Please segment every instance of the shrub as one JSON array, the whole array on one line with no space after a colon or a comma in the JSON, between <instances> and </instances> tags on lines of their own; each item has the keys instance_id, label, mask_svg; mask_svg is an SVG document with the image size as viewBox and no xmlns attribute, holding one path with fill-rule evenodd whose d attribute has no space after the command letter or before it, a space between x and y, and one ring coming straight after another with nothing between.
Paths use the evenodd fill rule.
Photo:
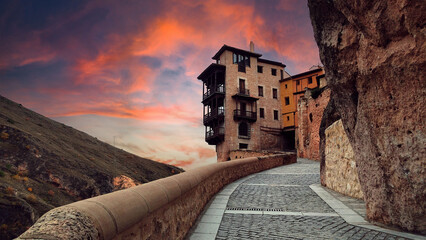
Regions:
<instances>
[{"instance_id":1,"label":"shrub","mask_svg":"<svg viewBox=\"0 0 426 240\"><path fill-rule=\"evenodd\" d=\"M10 171L12 167L13 166L9 163L7 163L6 166L6 168Z\"/></svg>"},{"instance_id":2,"label":"shrub","mask_svg":"<svg viewBox=\"0 0 426 240\"><path fill-rule=\"evenodd\" d=\"M12 179L17 180L21 180L21 177L17 174L15 175L14 176L13 174Z\"/></svg>"},{"instance_id":3,"label":"shrub","mask_svg":"<svg viewBox=\"0 0 426 240\"><path fill-rule=\"evenodd\" d=\"M31 192L34 190L30 187L26 189L30 192Z\"/></svg>"},{"instance_id":4,"label":"shrub","mask_svg":"<svg viewBox=\"0 0 426 240\"><path fill-rule=\"evenodd\" d=\"M48 191L48 195L53 196L54 196L54 191L50 190Z\"/></svg>"},{"instance_id":5,"label":"shrub","mask_svg":"<svg viewBox=\"0 0 426 240\"><path fill-rule=\"evenodd\" d=\"M4 140L8 139L9 138L9 134L4 131L0 134L0 138Z\"/></svg>"},{"instance_id":6,"label":"shrub","mask_svg":"<svg viewBox=\"0 0 426 240\"><path fill-rule=\"evenodd\" d=\"M4 231L8 229L8 225L7 224L3 224L0 226L0 230Z\"/></svg>"},{"instance_id":7,"label":"shrub","mask_svg":"<svg viewBox=\"0 0 426 240\"><path fill-rule=\"evenodd\" d=\"M25 197L28 202L36 203L37 202L37 198L34 194L30 194Z\"/></svg>"},{"instance_id":8,"label":"shrub","mask_svg":"<svg viewBox=\"0 0 426 240\"><path fill-rule=\"evenodd\" d=\"M314 99L318 98L318 96L322 93L322 89L318 88L316 88L312 90L311 93L311 97Z\"/></svg>"},{"instance_id":9,"label":"shrub","mask_svg":"<svg viewBox=\"0 0 426 240\"><path fill-rule=\"evenodd\" d=\"M7 119L7 122L12 123L10 124L15 124L16 122L12 119Z\"/></svg>"},{"instance_id":10,"label":"shrub","mask_svg":"<svg viewBox=\"0 0 426 240\"><path fill-rule=\"evenodd\" d=\"M5 175L5 173L4 172L0 170L0 177L4 177Z\"/></svg>"},{"instance_id":11,"label":"shrub","mask_svg":"<svg viewBox=\"0 0 426 240\"><path fill-rule=\"evenodd\" d=\"M11 195L14 194L14 189L11 187L7 187L6 189L6 193Z\"/></svg>"}]
</instances>

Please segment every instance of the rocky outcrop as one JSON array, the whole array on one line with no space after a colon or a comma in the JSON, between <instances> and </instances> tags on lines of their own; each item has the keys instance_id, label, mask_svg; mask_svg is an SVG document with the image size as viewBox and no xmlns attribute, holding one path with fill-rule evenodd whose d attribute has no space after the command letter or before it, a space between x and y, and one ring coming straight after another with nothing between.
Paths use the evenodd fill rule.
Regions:
<instances>
[{"instance_id":1,"label":"rocky outcrop","mask_svg":"<svg viewBox=\"0 0 426 240\"><path fill-rule=\"evenodd\" d=\"M332 99L341 117L345 129L354 151L354 157L357 164L359 178L366 203L368 219L388 225L396 226L411 231L426 233L426 214L425 167L426 151L425 130L426 108L424 107L426 91L425 71L426 45L425 29L426 17L426 4L421 1L408 1L404 0L382 1L308 0L315 37L319 47L321 59L325 68L328 85L332 91Z\"/></svg>"}]
</instances>

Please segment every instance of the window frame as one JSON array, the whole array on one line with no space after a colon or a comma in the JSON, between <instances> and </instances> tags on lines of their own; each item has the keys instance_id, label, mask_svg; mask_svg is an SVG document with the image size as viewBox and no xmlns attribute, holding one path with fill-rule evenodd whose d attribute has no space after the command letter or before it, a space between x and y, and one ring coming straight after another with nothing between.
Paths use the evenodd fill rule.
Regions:
<instances>
[{"instance_id":1,"label":"window frame","mask_svg":"<svg viewBox=\"0 0 426 240\"><path fill-rule=\"evenodd\" d=\"M257 72L259 73L263 73L263 66L259 65L257 67Z\"/></svg>"},{"instance_id":2,"label":"window frame","mask_svg":"<svg viewBox=\"0 0 426 240\"><path fill-rule=\"evenodd\" d=\"M258 87L258 96L260 97L264 97L264 87L260 85Z\"/></svg>"},{"instance_id":3,"label":"window frame","mask_svg":"<svg viewBox=\"0 0 426 240\"><path fill-rule=\"evenodd\" d=\"M259 118L265 119L265 109L263 108L259 108Z\"/></svg>"},{"instance_id":4,"label":"window frame","mask_svg":"<svg viewBox=\"0 0 426 240\"><path fill-rule=\"evenodd\" d=\"M274 120L279 120L279 116L277 115L279 115L279 111L277 110L273 110L273 114Z\"/></svg>"},{"instance_id":5,"label":"window frame","mask_svg":"<svg viewBox=\"0 0 426 240\"><path fill-rule=\"evenodd\" d=\"M276 88L272 88L272 98L274 99L278 99L278 89Z\"/></svg>"},{"instance_id":6,"label":"window frame","mask_svg":"<svg viewBox=\"0 0 426 240\"><path fill-rule=\"evenodd\" d=\"M290 97L284 97L286 107L288 105L290 105Z\"/></svg>"},{"instance_id":7,"label":"window frame","mask_svg":"<svg viewBox=\"0 0 426 240\"><path fill-rule=\"evenodd\" d=\"M271 68L271 75L273 76L277 76L277 69L273 68Z\"/></svg>"}]
</instances>

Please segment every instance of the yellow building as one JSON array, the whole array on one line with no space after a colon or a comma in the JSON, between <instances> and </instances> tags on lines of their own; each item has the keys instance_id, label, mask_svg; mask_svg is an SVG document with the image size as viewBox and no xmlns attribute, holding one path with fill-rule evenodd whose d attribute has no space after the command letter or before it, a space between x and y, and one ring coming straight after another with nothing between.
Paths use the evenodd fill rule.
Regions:
<instances>
[{"instance_id":1,"label":"yellow building","mask_svg":"<svg viewBox=\"0 0 426 240\"><path fill-rule=\"evenodd\" d=\"M304 94L306 88L313 89L318 87L320 78L324 77L324 72L323 68L318 68L305 72L280 80L280 87L281 99L282 126L284 133L285 138L289 139L290 143L287 143L291 146L294 146L295 129L298 127L297 118L298 120L297 111L297 105L298 101Z\"/></svg>"}]
</instances>

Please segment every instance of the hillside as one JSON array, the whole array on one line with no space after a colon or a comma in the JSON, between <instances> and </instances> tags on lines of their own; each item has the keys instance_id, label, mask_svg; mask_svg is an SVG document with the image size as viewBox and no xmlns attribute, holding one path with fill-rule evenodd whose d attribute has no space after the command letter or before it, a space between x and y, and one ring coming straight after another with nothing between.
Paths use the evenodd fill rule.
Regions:
<instances>
[{"instance_id":1,"label":"hillside","mask_svg":"<svg viewBox=\"0 0 426 240\"><path fill-rule=\"evenodd\" d=\"M182 172L182 169L169 165L142 158L114 147L78 130L47 118L1 96L0 97L0 239L8 239L16 236L34 223L45 212L55 207L79 200L107 193L137 184L144 183Z\"/></svg>"}]
</instances>

